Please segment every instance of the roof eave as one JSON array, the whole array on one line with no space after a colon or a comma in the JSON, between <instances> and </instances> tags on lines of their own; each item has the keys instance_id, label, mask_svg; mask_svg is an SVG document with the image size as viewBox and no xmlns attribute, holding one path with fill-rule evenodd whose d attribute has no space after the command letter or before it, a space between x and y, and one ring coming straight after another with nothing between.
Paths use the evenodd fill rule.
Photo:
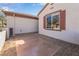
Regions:
<instances>
[{"instance_id":1,"label":"roof eave","mask_svg":"<svg viewBox=\"0 0 79 59\"><path fill-rule=\"evenodd\" d=\"M37 19L38 21L38 17L37 16L33 16L28 14L23 14L10 11L2 11L8 16L12 16L13 14L18 15L20 15L21 17L21 15L25 17L30 18Z\"/></svg>"},{"instance_id":2,"label":"roof eave","mask_svg":"<svg viewBox=\"0 0 79 59\"><path fill-rule=\"evenodd\" d=\"M49 3L46 3L45 5L40 11L37 15L38 17L40 13L46 8Z\"/></svg>"}]
</instances>

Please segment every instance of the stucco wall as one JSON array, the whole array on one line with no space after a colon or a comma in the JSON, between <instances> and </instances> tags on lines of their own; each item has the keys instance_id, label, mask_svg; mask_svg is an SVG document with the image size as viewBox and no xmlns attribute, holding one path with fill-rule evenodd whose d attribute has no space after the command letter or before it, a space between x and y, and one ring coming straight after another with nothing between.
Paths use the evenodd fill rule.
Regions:
<instances>
[{"instance_id":1,"label":"stucco wall","mask_svg":"<svg viewBox=\"0 0 79 59\"><path fill-rule=\"evenodd\" d=\"M78 44L79 44L79 12L78 14L79 10L79 4L75 3L76 4L72 3L68 4L69 3L62 3L64 4L60 3L56 3L52 5L49 4L43 11L39 16L39 33L42 34L52 37L62 40L73 43ZM62 9L64 10L65 8L66 12L66 30L60 31L46 30L43 28L43 20L45 15L55 11L59 10Z\"/></svg>"},{"instance_id":2,"label":"stucco wall","mask_svg":"<svg viewBox=\"0 0 79 59\"><path fill-rule=\"evenodd\" d=\"M2 31L1 33L0 31L0 51L1 51L5 42L6 36L6 31Z\"/></svg>"},{"instance_id":3,"label":"stucco wall","mask_svg":"<svg viewBox=\"0 0 79 59\"><path fill-rule=\"evenodd\" d=\"M38 20L29 18L16 17L10 16L8 16L6 17L7 21L7 28L13 28L14 32L14 34L29 33L30 32L37 32L38 30L38 26L37 28L38 24ZM8 34L9 34L9 33L8 32Z\"/></svg>"}]
</instances>

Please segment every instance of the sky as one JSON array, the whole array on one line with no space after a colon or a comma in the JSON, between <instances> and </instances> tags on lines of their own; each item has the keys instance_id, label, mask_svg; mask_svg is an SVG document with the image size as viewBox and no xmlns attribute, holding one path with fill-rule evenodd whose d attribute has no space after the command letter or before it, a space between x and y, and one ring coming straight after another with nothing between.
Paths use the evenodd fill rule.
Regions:
<instances>
[{"instance_id":1,"label":"sky","mask_svg":"<svg viewBox=\"0 0 79 59\"><path fill-rule=\"evenodd\" d=\"M0 3L0 9L3 9L7 11L11 11L19 13L29 14L34 15L36 16L40 10L44 7L45 4L41 3Z\"/></svg>"}]
</instances>

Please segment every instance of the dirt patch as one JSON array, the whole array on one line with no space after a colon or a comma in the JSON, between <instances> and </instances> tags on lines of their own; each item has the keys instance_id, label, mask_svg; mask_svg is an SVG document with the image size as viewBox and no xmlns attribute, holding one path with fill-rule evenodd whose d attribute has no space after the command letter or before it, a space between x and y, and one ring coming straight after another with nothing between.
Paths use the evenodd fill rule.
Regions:
<instances>
[{"instance_id":1,"label":"dirt patch","mask_svg":"<svg viewBox=\"0 0 79 59\"><path fill-rule=\"evenodd\" d=\"M16 48L15 41L14 41L10 39L6 41L5 42L4 46L1 52L0 53L1 56L16 56L17 55L16 50Z\"/></svg>"}]
</instances>

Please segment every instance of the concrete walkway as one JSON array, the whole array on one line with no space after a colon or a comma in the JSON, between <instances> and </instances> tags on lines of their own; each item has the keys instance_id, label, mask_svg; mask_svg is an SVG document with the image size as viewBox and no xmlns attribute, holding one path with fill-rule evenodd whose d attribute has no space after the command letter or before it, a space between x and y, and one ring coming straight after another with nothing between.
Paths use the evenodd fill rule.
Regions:
<instances>
[{"instance_id":1,"label":"concrete walkway","mask_svg":"<svg viewBox=\"0 0 79 59\"><path fill-rule=\"evenodd\" d=\"M12 38L9 40L7 40L11 42L7 44L10 45L12 44L12 46L8 46L6 47L10 47L7 49L8 56L9 55L13 55L24 56L54 56L52 55L57 56L65 56L63 55L68 56L73 56L71 55L76 56L74 55L79 56L79 45L77 45L65 42L54 38L52 38L42 35L35 33L31 33L27 34L23 34L17 35L13 38ZM17 49L9 49L10 48L13 48L14 47ZM7 55L7 54L5 54L5 51L3 55L6 55ZM5 50L5 49L6 48L2 49ZM13 41L13 45L12 43Z\"/></svg>"}]
</instances>

